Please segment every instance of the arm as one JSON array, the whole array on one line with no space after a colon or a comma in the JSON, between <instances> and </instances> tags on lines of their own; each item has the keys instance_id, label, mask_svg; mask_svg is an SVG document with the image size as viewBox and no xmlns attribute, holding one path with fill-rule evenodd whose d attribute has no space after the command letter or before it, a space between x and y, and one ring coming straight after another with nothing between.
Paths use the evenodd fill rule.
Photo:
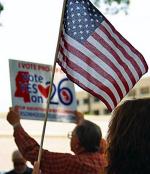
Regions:
<instances>
[{"instance_id":1,"label":"arm","mask_svg":"<svg viewBox=\"0 0 150 174\"><path fill-rule=\"evenodd\" d=\"M37 160L38 153L39 149L39 146L37 142L25 132L21 125L20 121L20 117L18 113L18 112L13 109L11 109L8 114L7 117L7 121L13 126L14 130L14 135L13 133L15 140L15 141L20 151L25 158L33 164L35 160Z\"/></svg>"},{"instance_id":2,"label":"arm","mask_svg":"<svg viewBox=\"0 0 150 174\"><path fill-rule=\"evenodd\" d=\"M37 142L25 132L25 131L22 127L20 121L20 117L18 113L14 110L10 110L8 113L7 118L8 122L13 126L14 130L14 134L15 141L20 151L24 157L26 159L32 163L33 165L35 161L37 161L39 150L39 146ZM70 159L74 158L73 155L70 154L60 153L51 152L47 150L43 150L42 152L42 156L40 164L40 168L43 174L44 173L51 173L51 174L55 173L58 169L62 172L59 173L63 173L65 169L68 165L70 161ZM38 169L36 168L34 172L34 173L38 173Z\"/></svg>"}]
</instances>

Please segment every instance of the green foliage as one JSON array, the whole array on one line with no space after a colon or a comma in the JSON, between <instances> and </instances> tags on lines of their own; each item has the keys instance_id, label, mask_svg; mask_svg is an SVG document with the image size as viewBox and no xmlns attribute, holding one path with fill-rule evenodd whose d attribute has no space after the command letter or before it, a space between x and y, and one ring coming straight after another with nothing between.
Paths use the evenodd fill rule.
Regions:
<instances>
[{"instance_id":1,"label":"green foliage","mask_svg":"<svg viewBox=\"0 0 150 174\"><path fill-rule=\"evenodd\" d=\"M123 3L129 4L130 2L130 0L104 0L105 3L107 3L111 4L113 2L117 2L118 4ZM102 0L95 0L94 3L94 4L98 4L102 2Z\"/></svg>"},{"instance_id":2,"label":"green foliage","mask_svg":"<svg viewBox=\"0 0 150 174\"><path fill-rule=\"evenodd\" d=\"M0 12L3 11L4 8L2 4L0 2Z\"/></svg>"},{"instance_id":3,"label":"green foliage","mask_svg":"<svg viewBox=\"0 0 150 174\"><path fill-rule=\"evenodd\" d=\"M115 1L115 3L116 1L119 5L121 2L129 4L129 1L131 0L106 0L106 2L108 2L110 4ZM100 1L101 0L99 0L99 1Z\"/></svg>"}]
</instances>

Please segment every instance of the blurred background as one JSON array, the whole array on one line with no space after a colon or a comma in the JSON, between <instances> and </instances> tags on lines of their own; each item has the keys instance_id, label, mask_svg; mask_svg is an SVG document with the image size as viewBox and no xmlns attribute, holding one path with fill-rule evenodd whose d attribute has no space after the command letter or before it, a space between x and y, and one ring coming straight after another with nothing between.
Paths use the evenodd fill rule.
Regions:
<instances>
[{"instance_id":1,"label":"blurred background","mask_svg":"<svg viewBox=\"0 0 150 174\"><path fill-rule=\"evenodd\" d=\"M7 171L12 168L11 155L13 151L17 148L14 142L12 133L13 133L12 127L6 122L6 116L8 109L11 104L10 85L9 72L8 59L14 59L28 61L53 65L55 50L58 34L62 6L63 0L54 0L56 1L43 0L0 0L0 56L1 60L0 67L0 80L1 84L0 89L0 153L0 171ZM136 48L142 53L149 65L150 64L149 53L150 37L149 33L150 29L150 10L149 12L150 1L146 0L91 0L97 7L108 19L123 36ZM101 127L104 139L107 136L108 125L111 118L111 114L104 105L104 104L84 91L75 85L78 108L78 110L84 113L86 118L96 123ZM70 152L69 143L69 139L67 139L67 133L73 129L76 124L70 123L64 123L48 122L44 142L44 148L54 151L65 152ZM144 97L150 97L150 74L148 72L126 97L128 99ZM40 141L42 132L43 122L41 121L22 120L23 126L31 136L33 136L39 143Z\"/></svg>"}]
</instances>

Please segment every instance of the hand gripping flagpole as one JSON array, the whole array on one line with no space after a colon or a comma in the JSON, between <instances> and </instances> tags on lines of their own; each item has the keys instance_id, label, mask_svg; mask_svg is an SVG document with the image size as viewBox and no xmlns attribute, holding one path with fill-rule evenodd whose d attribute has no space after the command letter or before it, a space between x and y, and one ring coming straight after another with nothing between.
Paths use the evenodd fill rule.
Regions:
<instances>
[{"instance_id":1,"label":"hand gripping flagpole","mask_svg":"<svg viewBox=\"0 0 150 174\"><path fill-rule=\"evenodd\" d=\"M59 29L59 33L57 42L57 46L56 48L54 62L52 72L52 79L51 77L49 92L47 102L46 112L45 115L43 128L41 140L39 152L38 157L38 163L40 164L42 153L42 149L43 145L44 137L46 126L48 115L49 106L52 90L52 83L53 85L55 71L57 58L58 55L59 45L61 35L62 27L63 22L64 14L66 3L67 0L64 0L62 10L60 25Z\"/></svg>"}]
</instances>

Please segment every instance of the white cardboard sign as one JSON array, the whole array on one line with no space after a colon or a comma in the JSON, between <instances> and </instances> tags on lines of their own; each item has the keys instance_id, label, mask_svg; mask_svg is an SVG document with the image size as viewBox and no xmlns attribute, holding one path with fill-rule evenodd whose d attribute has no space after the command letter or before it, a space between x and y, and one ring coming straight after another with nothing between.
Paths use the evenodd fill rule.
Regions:
<instances>
[{"instance_id":1,"label":"white cardboard sign","mask_svg":"<svg viewBox=\"0 0 150 174\"><path fill-rule=\"evenodd\" d=\"M50 84L51 77L52 73L52 66L41 64L29 62L14 60L9 60L10 76L11 87L12 103L12 107L18 107L20 113L22 118L26 119L30 119L43 120L46 112L47 101ZM54 80L52 87L52 91L50 103L49 107L48 120L54 121L73 122L75 121L75 117L74 112L77 108L76 101L74 85L66 76L63 72L60 67L56 67L55 71Z\"/></svg>"}]
</instances>

